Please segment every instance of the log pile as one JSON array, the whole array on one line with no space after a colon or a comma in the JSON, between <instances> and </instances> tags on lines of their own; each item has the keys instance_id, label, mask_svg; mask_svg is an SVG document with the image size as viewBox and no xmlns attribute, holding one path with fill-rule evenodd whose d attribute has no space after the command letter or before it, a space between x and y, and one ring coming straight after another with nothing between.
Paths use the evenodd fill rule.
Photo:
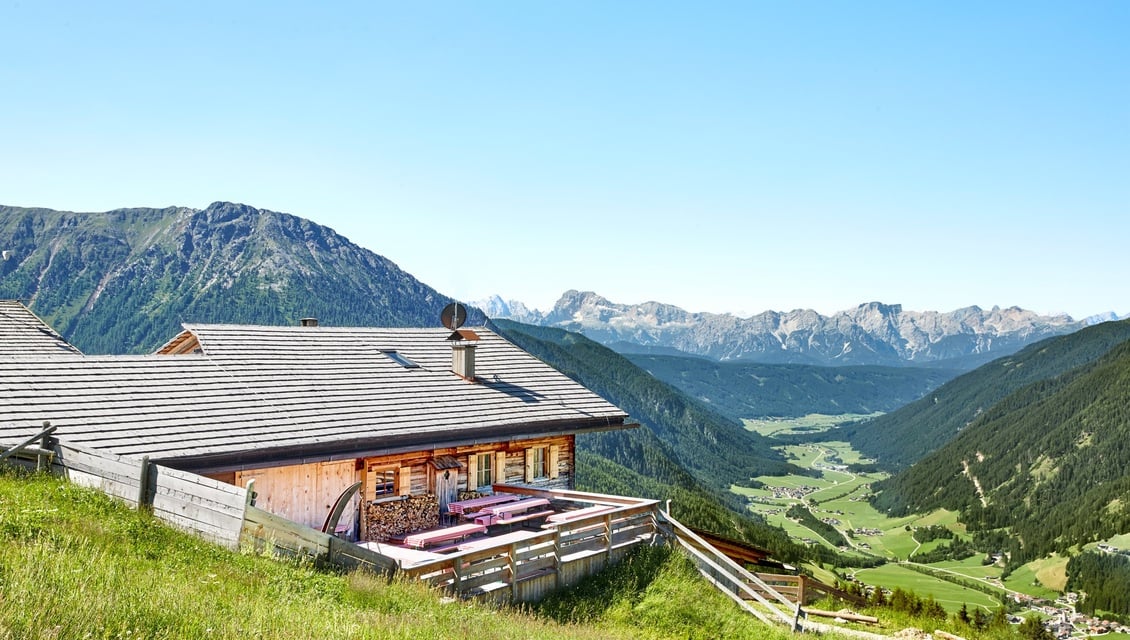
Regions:
<instances>
[{"instance_id":1,"label":"log pile","mask_svg":"<svg viewBox=\"0 0 1130 640\"><path fill-rule=\"evenodd\" d=\"M462 490L458 492L457 501L461 501L473 499L482 497L488 494L474 490Z\"/></svg>"},{"instance_id":2,"label":"log pile","mask_svg":"<svg viewBox=\"0 0 1130 640\"><path fill-rule=\"evenodd\" d=\"M438 527L439 521L439 510L438 501L434 494L409 496L402 500L378 502L366 504L367 541L384 541L394 536L400 536L410 532Z\"/></svg>"}]
</instances>

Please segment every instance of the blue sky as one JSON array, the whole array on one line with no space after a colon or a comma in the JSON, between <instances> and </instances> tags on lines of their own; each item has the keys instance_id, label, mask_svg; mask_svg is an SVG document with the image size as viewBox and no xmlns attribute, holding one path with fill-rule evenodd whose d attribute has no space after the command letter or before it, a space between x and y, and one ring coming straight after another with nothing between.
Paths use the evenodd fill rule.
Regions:
<instances>
[{"instance_id":1,"label":"blue sky","mask_svg":"<svg viewBox=\"0 0 1130 640\"><path fill-rule=\"evenodd\" d=\"M990 3L627 2L293 3L218 2L107 4L0 0L0 203L88 212L131 206L204 206L221 199L312 218L391 260L445 294L471 301L495 293L546 309L567 289L593 290L617 302L664 301L692 310L739 313L810 308L827 313L875 300L924 311L999 305L1082 315L1130 309L1130 2Z\"/></svg>"}]
</instances>

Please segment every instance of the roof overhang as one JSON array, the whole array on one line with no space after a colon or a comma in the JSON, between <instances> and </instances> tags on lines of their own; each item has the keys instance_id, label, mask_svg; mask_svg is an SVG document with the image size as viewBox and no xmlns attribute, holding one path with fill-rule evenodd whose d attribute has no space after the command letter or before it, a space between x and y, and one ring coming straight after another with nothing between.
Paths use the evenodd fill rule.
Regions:
<instances>
[{"instance_id":1,"label":"roof overhang","mask_svg":"<svg viewBox=\"0 0 1130 640\"><path fill-rule=\"evenodd\" d=\"M639 428L639 423L626 423L622 420L600 418L582 422L540 423L532 425L508 425L493 429L481 429L461 437L457 434L414 433L401 436L383 436L308 445L276 447L201 455L167 458L151 455L151 460L169 467L201 474L251 470L265 468L357 459L414 452L503 443L512 443L558 436Z\"/></svg>"}]
</instances>

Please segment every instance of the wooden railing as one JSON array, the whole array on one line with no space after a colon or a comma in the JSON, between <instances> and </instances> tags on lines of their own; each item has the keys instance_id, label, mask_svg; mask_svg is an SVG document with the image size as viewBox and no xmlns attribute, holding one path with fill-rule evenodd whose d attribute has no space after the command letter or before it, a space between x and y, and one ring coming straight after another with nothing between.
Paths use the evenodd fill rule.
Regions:
<instances>
[{"instance_id":1,"label":"wooden railing","mask_svg":"<svg viewBox=\"0 0 1130 640\"><path fill-rule=\"evenodd\" d=\"M699 536L666 513L660 513L660 521L669 536L688 553L703 577L744 609L767 624L781 623L796 631L800 626L801 608L764 581L729 558ZM749 601L755 601L764 606L763 610L751 605Z\"/></svg>"},{"instance_id":2,"label":"wooden railing","mask_svg":"<svg viewBox=\"0 0 1130 640\"><path fill-rule=\"evenodd\" d=\"M510 602L536 601L550 591L568 586L616 561L630 548L654 539L659 502L560 490L548 491L500 485L495 490L545 497L552 499L614 505L612 510L559 524L542 531L500 537L500 544L451 553L439 559L425 561L401 567L401 574L424 581L433 586L462 597L491 597Z\"/></svg>"}]
</instances>

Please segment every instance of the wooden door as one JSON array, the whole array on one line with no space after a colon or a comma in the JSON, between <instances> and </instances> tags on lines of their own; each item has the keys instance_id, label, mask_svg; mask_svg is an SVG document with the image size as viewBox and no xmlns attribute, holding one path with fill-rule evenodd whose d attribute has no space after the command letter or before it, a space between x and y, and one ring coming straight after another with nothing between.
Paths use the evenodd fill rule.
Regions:
<instances>
[{"instance_id":1,"label":"wooden door","mask_svg":"<svg viewBox=\"0 0 1130 640\"><path fill-rule=\"evenodd\" d=\"M439 503L439 509L441 514L447 512L447 505L451 502L456 501L457 494L458 474L458 469L445 469L443 470L436 470L435 482L436 492L436 496Z\"/></svg>"}]
</instances>

